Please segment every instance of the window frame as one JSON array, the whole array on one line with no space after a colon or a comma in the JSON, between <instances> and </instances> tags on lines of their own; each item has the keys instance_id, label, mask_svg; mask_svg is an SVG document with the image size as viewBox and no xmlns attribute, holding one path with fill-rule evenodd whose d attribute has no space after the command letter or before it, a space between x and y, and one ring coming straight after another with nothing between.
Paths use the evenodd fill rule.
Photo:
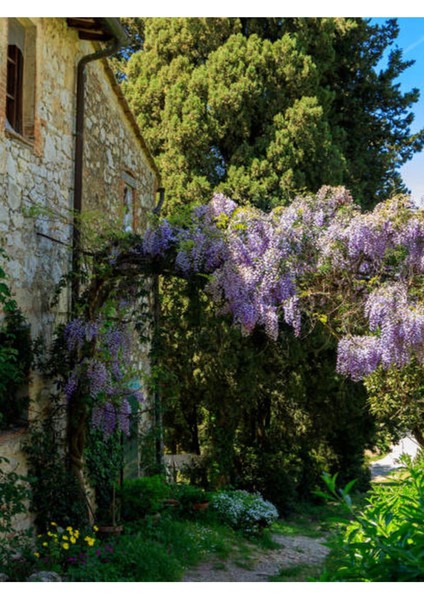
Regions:
<instances>
[{"instance_id":1,"label":"window frame","mask_svg":"<svg viewBox=\"0 0 424 600\"><path fill-rule=\"evenodd\" d=\"M23 135L23 80L24 56L21 49L16 44L8 44L7 59L7 76L6 99L6 117L9 124L17 133Z\"/></svg>"},{"instance_id":2,"label":"window frame","mask_svg":"<svg viewBox=\"0 0 424 600\"><path fill-rule=\"evenodd\" d=\"M136 207L137 189L137 181L131 171L125 170L122 173L122 191L121 196L122 200L123 212L122 226L125 233L135 233L138 224ZM127 202L127 193L130 197L130 203Z\"/></svg>"},{"instance_id":3,"label":"window frame","mask_svg":"<svg viewBox=\"0 0 424 600\"><path fill-rule=\"evenodd\" d=\"M29 18L8 18L7 33L6 70L4 117L5 129L7 134L33 146L35 139L36 80L36 49L37 27ZM11 48L16 48L12 51L16 56L12 55Z\"/></svg>"}]
</instances>

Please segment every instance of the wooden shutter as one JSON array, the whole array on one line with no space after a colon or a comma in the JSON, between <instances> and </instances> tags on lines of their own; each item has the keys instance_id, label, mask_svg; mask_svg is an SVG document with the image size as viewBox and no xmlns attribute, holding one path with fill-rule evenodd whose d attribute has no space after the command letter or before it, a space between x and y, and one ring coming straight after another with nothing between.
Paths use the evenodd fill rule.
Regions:
<instances>
[{"instance_id":1,"label":"wooden shutter","mask_svg":"<svg viewBox=\"0 0 424 600\"><path fill-rule=\"evenodd\" d=\"M7 119L14 130L19 133L22 133L23 127L22 119L23 79L23 56L21 50L15 45L8 45L7 72Z\"/></svg>"}]
</instances>

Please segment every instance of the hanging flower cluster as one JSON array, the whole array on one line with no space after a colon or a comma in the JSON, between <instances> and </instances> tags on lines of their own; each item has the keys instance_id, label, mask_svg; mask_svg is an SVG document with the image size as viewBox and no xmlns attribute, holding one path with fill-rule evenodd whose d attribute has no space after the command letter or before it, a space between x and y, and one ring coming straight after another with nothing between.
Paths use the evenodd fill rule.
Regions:
<instances>
[{"instance_id":1,"label":"hanging flower cluster","mask_svg":"<svg viewBox=\"0 0 424 600\"><path fill-rule=\"evenodd\" d=\"M131 364L128 334L121 325L114 325L99 318L94 322L85 321L77 317L66 325L64 333L68 352L76 358L74 367L64 387L66 396L69 402L77 392L86 396L92 406L92 422L93 426L102 430L107 438L116 431L122 431L128 436L130 432L130 419L132 412L130 397L137 403L143 402L143 397L140 391L130 389L130 381L128 365Z\"/></svg>"},{"instance_id":2,"label":"hanging flower cluster","mask_svg":"<svg viewBox=\"0 0 424 600\"><path fill-rule=\"evenodd\" d=\"M404 198L396 198L380 204L372 212L362 213L345 188L323 187L316 195L296 198L288 207L280 207L268 214L249 207L239 207L221 194L216 195L209 204L195 209L188 227L175 227L166 222L153 232L148 232L143 249L147 256L163 256L172 248L175 253L175 270L188 277L200 273L209 275L206 290L222 312L229 314L247 335L260 325L273 340L277 338L281 320L292 326L296 335L300 335L302 311L313 313L319 299L320 311L324 313L331 303L332 289L340 291L345 286L342 306L336 315L347 334L340 339L337 369L342 373L360 380L378 367L403 366L414 356L424 361L424 305L420 293L424 271L424 211L415 208ZM362 322L348 320L346 307L350 303L356 305L355 315L362 306ZM355 331L360 327L361 335L348 334L349 330Z\"/></svg>"},{"instance_id":3,"label":"hanging flower cluster","mask_svg":"<svg viewBox=\"0 0 424 600\"><path fill-rule=\"evenodd\" d=\"M221 314L229 314L247 336L256 327L263 327L269 338L277 339L282 321L291 326L298 337L301 333L302 314L321 315L322 322L335 321L339 335L337 371L358 380L367 376L378 367L405 366L412 358L424 363L424 210L415 208L404 198L396 198L380 204L372 212L362 213L345 188L324 187L315 195L296 198L290 205L265 213L251 207L241 207L221 194L216 194L209 204L195 208L189 222L184 225L164 221L147 231L143 239L132 248L132 256L147 262L168 260L168 268L177 275L188 278L201 275L207 290ZM131 410L130 396L141 398L138 393L128 389L129 346L124 328L100 320L91 322L75 319L66 326L65 335L68 351L79 357L64 387L68 400L81 391L92 400L92 423L109 435L118 429L128 433ZM119 265L119 253L113 247L113 265Z\"/></svg>"}]
</instances>

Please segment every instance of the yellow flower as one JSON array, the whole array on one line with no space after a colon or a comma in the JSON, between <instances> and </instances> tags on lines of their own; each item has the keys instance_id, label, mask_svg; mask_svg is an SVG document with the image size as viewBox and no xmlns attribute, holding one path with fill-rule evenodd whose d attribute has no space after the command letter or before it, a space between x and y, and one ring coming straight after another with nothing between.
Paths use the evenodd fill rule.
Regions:
<instances>
[{"instance_id":1,"label":"yellow flower","mask_svg":"<svg viewBox=\"0 0 424 600\"><path fill-rule=\"evenodd\" d=\"M42 546L45 547L49 546L48 545L48 543L47 542L43 542Z\"/></svg>"},{"instance_id":2,"label":"yellow flower","mask_svg":"<svg viewBox=\"0 0 424 600\"><path fill-rule=\"evenodd\" d=\"M67 543L63 543L62 546L65 550L69 549L69 544Z\"/></svg>"},{"instance_id":3,"label":"yellow flower","mask_svg":"<svg viewBox=\"0 0 424 600\"><path fill-rule=\"evenodd\" d=\"M57 527L57 523L53 522L50 523L50 524L55 527Z\"/></svg>"},{"instance_id":4,"label":"yellow flower","mask_svg":"<svg viewBox=\"0 0 424 600\"><path fill-rule=\"evenodd\" d=\"M93 529L96 533L99 529L95 524L93 527Z\"/></svg>"},{"instance_id":5,"label":"yellow flower","mask_svg":"<svg viewBox=\"0 0 424 600\"><path fill-rule=\"evenodd\" d=\"M76 538L73 536L71 536L70 539L71 543L74 544L76 543Z\"/></svg>"},{"instance_id":6,"label":"yellow flower","mask_svg":"<svg viewBox=\"0 0 424 600\"><path fill-rule=\"evenodd\" d=\"M63 534L62 539L67 541L68 539L68 537L64 535Z\"/></svg>"},{"instance_id":7,"label":"yellow flower","mask_svg":"<svg viewBox=\"0 0 424 600\"><path fill-rule=\"evenodd\" d=\"M72 527L68 526L66 529L66 531L68 531L71 535L73 531Z\"/></svg>"},{"instance_id":8,"label":"yellow flower","mask_svg":"<svg viewBox=\"0 0 424 600\"><path fill-rule=\"evenodd\" d=\"M84 538L84 542L85 540L89 546L93 546L95 542L95 539L91 537L87 536Z\"/></svg>"},{"instance_id":9,"label":"yellow flower","mask_svg":"<svg viewBox=\"0 0 424 600\"><path fill-rule=\"evenodd\" d=\"M79 530L75 530L74 532L74 536L77 538L78 538L80 534L79 535Z\"/></svg>"},{"instance_id":10,"label":"yellow flower","mask_svg":"<svg viewBox=\"0 0 424 600\"><path fill-rule=\"evenodd\" d=\"M48 531L47 534L49 537L53 537L54 535L52 532Z\"/></svg>"},{"instance_id":11,"label":"yellow flower","mask_svg":"<svg viewBox=\"0 0 424 600\"><path fill-rule=\"evenodd\" d=\"M34 556L37 558L41 557L40 556L40 553L38 552L34 552Z\"/></svg>"}]
</instances>

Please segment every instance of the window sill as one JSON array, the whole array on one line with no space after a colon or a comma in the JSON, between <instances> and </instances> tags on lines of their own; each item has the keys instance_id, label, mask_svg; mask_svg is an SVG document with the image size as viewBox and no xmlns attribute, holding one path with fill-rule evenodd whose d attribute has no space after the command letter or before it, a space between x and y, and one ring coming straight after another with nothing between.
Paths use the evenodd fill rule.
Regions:
<instances>
[{"instance_id":1,"label":"window sill","mask_svg":"<svg viewBox=\"0 0 424 600\"><path fill-rule=\"evenodd\" d=\"M34 148L34 140L31 139L26 137L10 128L11 127L6 126L5 131L6 137L17 140L32 149Z\"/></svg>"}]
</instances>

